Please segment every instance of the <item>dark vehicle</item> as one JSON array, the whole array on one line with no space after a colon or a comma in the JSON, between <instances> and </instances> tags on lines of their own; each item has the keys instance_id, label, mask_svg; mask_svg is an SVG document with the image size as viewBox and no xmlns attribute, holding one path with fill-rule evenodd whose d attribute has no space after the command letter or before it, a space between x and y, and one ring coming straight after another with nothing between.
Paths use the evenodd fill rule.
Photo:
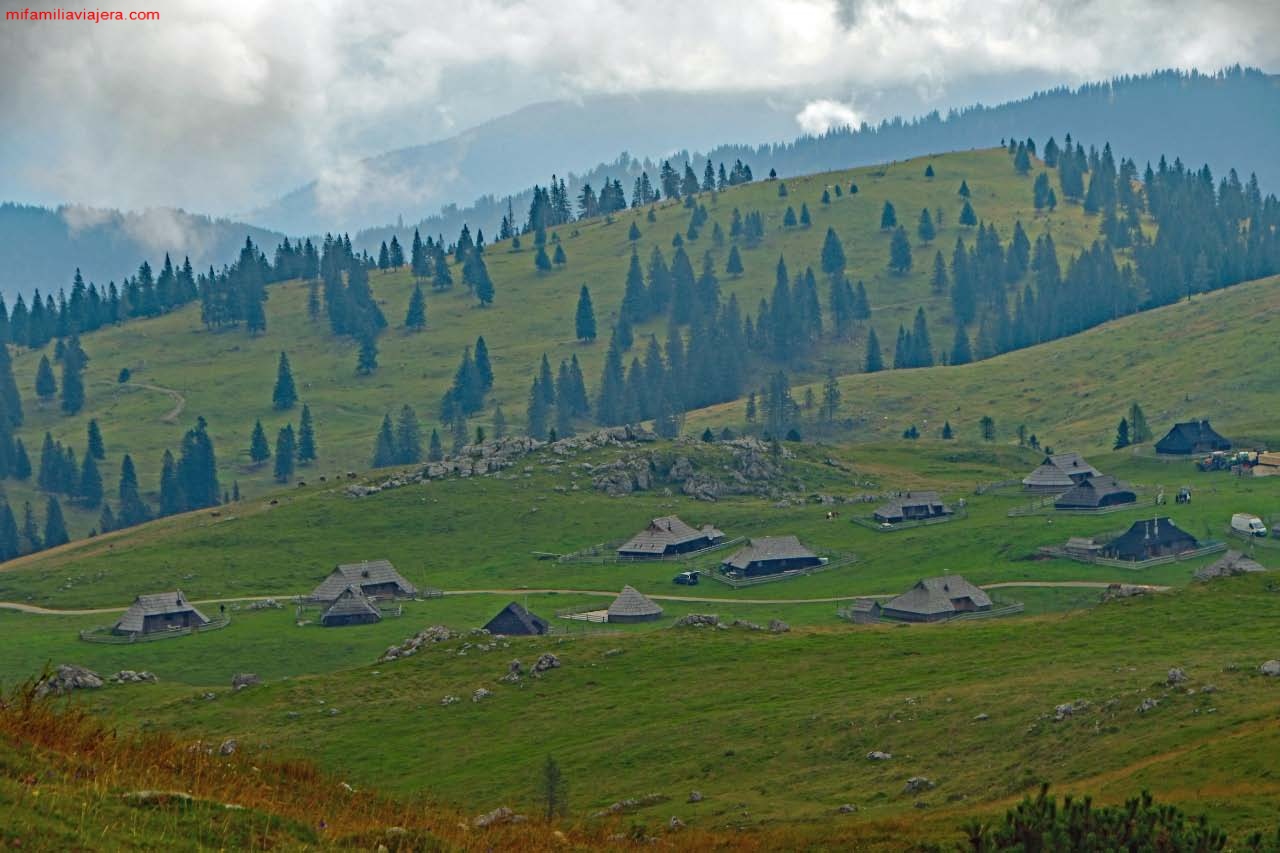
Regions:
<instances>
[{"instance_id":1,"label":"dark vehicle","mask_svg":"<svg viewBox=\"0 0 1280 853\"><path fill-rule=\"evenodd\" d=\"M673 578L673 583L680 585L690 585L688 586L698 585L700 576L700 571L684 571Z\"/></svg>"}]
</instances>

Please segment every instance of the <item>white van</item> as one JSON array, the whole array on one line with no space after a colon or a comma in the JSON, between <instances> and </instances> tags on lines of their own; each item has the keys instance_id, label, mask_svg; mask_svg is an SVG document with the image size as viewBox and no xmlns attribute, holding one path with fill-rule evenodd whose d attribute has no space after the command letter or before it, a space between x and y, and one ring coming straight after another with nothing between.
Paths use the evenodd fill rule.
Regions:
<instances>
[{"instance_id":1,"label":"white van","mask_svg":"<svg viewBox=\"0 0 1280 853\"><path fill-rule=\"evenodd\" d=\"M1259 537L1267 537L1268 531L1260 518L1255 515L1244 513L1235 513L1231 519L1231 527L1233 531Z\"/></svg>"}]
</instances>

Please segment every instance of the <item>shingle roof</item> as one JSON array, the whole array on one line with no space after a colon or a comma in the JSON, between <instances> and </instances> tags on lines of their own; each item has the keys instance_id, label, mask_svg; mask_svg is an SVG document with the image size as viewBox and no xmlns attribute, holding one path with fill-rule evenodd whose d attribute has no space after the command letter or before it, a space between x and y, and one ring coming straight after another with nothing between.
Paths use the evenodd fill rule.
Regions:
<instances>
[{"instance_id":1,"label":"shingle roof","mask_svg":"<svg viewBox=\"0 0 1280 853\"><path fill-rule=\"evenodd\" d=\"M365 595L359 586L348 586L329 606L321 616L322 625L335 618L370 615L381 618L380 612Z\"/></svg>"},{"instance_id":2,"label":"shingle roof","mask_svg":"<svg viewBox=\"0 0 1280 853\"><path fill-rule=\"evenodd\" d=\"M942 512L949 511L937 491L910 491L892 498L875 510L874 514L880 516L893 517L902 516L904 507L926 506L932 512L935 507L940 507Z\"/></svg>"},{"instance_id":3,"label":"shingle roof","mask_svg":"<svg viewBox=\"0 0 1280 853\"><path fill-rule=\"evenodd\" d=\"M203 624L209 621L200 611L187 602L182 592L178 591L155 594L139 595L114 627L117 631L135 633L143 631L146 617L187 612L193 612Z\"/></svg>"},{"instance_id":4,"label":"shingle roof","mask_svg":"<svg viewBox=\"0 0 1280 853\"><path fill-rule=\"evenodd\" d=\"M1077 482L1073 477L1078 478L1082 475L1099 476L1100 472L1095 469L1076 452L1068 452L1045 457L1041 464L1022 480L1023 485L1035 488L1054 488L1058 487L1071 488Z\"/></svg>"},{"instance_id":5,"label":"shingle roof","mask_svg":"<svg viewBox=\"0 0 1280 853\"><path fill-rule=\"evenodd\" d=\"M1196 572L1195 577L1200 580L1208 580L1216 578L1248 573L1265 572L1266 568L1251 558L1236 550L1228 550L1220 559Z\"/></svg>"},{"instance_id":6,"label":"shingle roof","mask_svg":"<svg viewBox=\"0 0 1280 853\"><path fill-rule=\"evenodd\" d=\"M619 548L618 551L642 553L662 554L669 548L702 538L716 539L723 538L724 533L709 525L699 529L691 526L675 515L652 519L647 527Z\"/></svg>"},{"instance_id":7,"label":"shingle roof","mask_svg":"<svg viewBox=\"0 0 1280 853\"><path fill-rule=\"evenodd\" d=\"M491 619L486 628L505 614L509 614L519 621L529 634L542 634L547 631L548 625L544 620L529 611L517 602L511 602Z\"/></svg>"},{"instance_id":8,"label":"shingle roof","mask_svg":"<svg viewBox=\"0 0 1280 853\"><path fill-rule=\"evenodd\" d=\"M991 600L985 592L957 574L919 580L911 589L883 605L883 609L926 615L954 613L956 609L952 599L970 598L977 607L991 607Z\"/></svg>"},{"instance_id":9,"label":"shingle roof","mask_svg":"<svg viewBox=\"0 0 1280 853\"><path fill-rule=\"evenodd\" d=\"M661 607L629 585L625 585L618 597L608 606L608 614L610 618L621 616L654 616L661 615L663 611Z\"/></svg>"},{"instance_id":10,"label":"shingle roof","mask_svg":"<svg viewBox=\"0 0 1280 853\"><path fill-rule=\"evenodd\" d=\"M1088 476L1071 489L1057 498L1055 505L1061 507L1096 507L1101 505L1106 498L1123 493L1129 496L1127 500L1116 501L1121 503L1136 501L1136 495L1129 485L1109 475Z\"/></svg>"},{"instance_id":11,"label":"shingle roof","mask_svg":"<svg viewBox=\"0 0 1280 853\"><path fill-rule=\"evenodd\" d=\"M393 583L397 586L397 594L408 596L416 595L417 589L398 573L392 564L386 559L382 559L354 564L343 564L336 567L330 574L311 594L311 598L320 601L333 601L348 587L354 585L365 587Z\"/></svg>"},{"instance_id":12,"label":"shingle roof","mask_svg":"<svg viewBox=\"0 0 1280 853\"><path fill-rule=\"evenodd\" d=\"M1165 436L1156 443L1156 452L1164 452L1165 448L1173 452L1191 452L1197 447L1221 450L1230 449L1231 445L1229 441L1212 428L1208 420L1176 423Z\"/></svg>"},{"instance_id":13,"label":"shingle roof","mask_svg":"<svg viewBox=\"0 0 1280 853\"><path fill-rule=\"evenodd\" d=\"M746 569L751 563L767 561L802 558L812 558L817 556L801 543L795 535L755 538L750 540L749 544L724 561L723 565L740 570Z\"/></svg>"}]
</instances>

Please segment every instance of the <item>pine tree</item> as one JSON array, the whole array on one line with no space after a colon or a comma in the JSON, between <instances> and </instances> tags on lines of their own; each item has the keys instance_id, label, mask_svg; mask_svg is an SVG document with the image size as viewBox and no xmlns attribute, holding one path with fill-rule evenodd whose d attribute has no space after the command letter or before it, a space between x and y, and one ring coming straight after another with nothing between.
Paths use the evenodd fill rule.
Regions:
<instances>
[{"instance_id":1,"label":"pine tree","mask_svg":"<svg viewBox=\"0 0 1280 853\"><path fill-rule=\"evenodd\" d=\"M630 226L628 237L630 241L634 242L641 238L641 232L637 224L634 220Z\"/></svg>"},{"instance_id":2,"label":"pine tree","mask_svg":"<svg viewBox=\"0 0 1280 853\"><path fill-rule=\"evenodd\" d=\"M567 256L563 248L563 245L557 242L553 256L553 262L555 266L564 266L567 262Z\"/></svg>"},{"instance_id":3,"label":"pine tree","mask_svg":"<svg viewBox=\"0 0 1280 853\"><path fill-rule=\"evenodd\" d=\"M500 404L495 408L492 423L493 440L499 441L505 438L507 433L507 424L505 415Z\"/></svg>"},{"instance_id":4,"label":"pine tree","mask_svg":"<svg viewBox=\"0 0 1280 853\"><path fill-rule=\"evenodd\" d=\"M527 409L527 433L531 438L540 439L545 439L547 435L548 419L550 412L546 394L540 380L536 376L531 385Z\"/></svg>"},{"instance_id":5,"label":"pine tree","mask_svg":"<svg viewBox=\"0 0 1280 853\"><path fill-rule=\"evenodd\" d=\"M101 533L105 533L110 532L116 529L116 521L115 516L109 504L104 502L99 518L98 527Z\"/></svg>"},{"instance_id":6,"label":"pine tree","mask_svg":"<svg viewBox=\"0 0 1280 853\"><path fill-rule=\"evenodd\" d=\"M12 361L7 347L0 339L0 404L2 404L10 426L15 427L21 426L24 421L22 402L13 371ZM79 372L83 370L88 358L80 348L78 335L73 334L66 346L74 352L74 367L77 374L77 383L79 383ZM83 405L83 387L80 386L80 405ZM78 404L75 411L79 410Z\"/></svg>"},{"instance_id":7,"label":"pine tree","mask_svg":"<svg viewBox=\"0 0 1280 853\"><path fill-rule=\"evenodd\" d=\"M88 508L95 508L101 503L103 496L103 482L94 456L90 453L86 453L83 460L77 492L77 496L82 504Z\"/></svg>"},{"instance_id":8,"label":"pine tree","mask_svg":"<svg viewBox=\"0 0 1280 853\"><path fill-rule=\"evenodd\" d=\"M886 200L882 209L882 213L880 223L880 230L887 231L897 227L897 223L896 212L892 203Z\"/></svg>"},{"instance_id":9,"label":"pine tree","mask_svg":"<svg viewBox=\"0 0 1280 853\"><path fill-rule=\"evenodd\" d=\"M295 434L291 424L287 424L278 431L275 452L274 477L277 483L288 483L295 472L296 450Z\"/></svg>"},{"instance_id":10,"label":"pine tree","mask_svg":"<svg viewBox=\"0 0 1280 853\"><path fill-rule=\"evenodd\" d=\"M300 417L297 446L297 458L300 464L307 464L317 460L317 446L312 415L308 405L304 403Z\"/></svg>"},{"instance_id":11,"label":"pine tree","mask_svg":"<svg viewBox=\"0 0 1280 853\"><path fill-rule=\"evenodd\" d=\"M24 502L23 523L21 533L21 541L26 544L19 548L28 552L40 551L44 546L37 522L34 510L30 501Z\"/></svg>"},{"instance_id":12,"label":"pine tree","mask_svg":"<svg viewBox=\"0 0 1280 853\"><path fill-rule=\"evenodd\" d=\"M159 512L161 516L167 516L182 512L186 504L186 500L183 492L177 464L171 452L166 450L162 459L162 469L160 481L160 501Z\"/></svg>"},{"instance_id":13,"label":"pine tree","mask_svg":"<svg viewBox=\"0 0 1280 853\"><path fill-rule=\"evenodd\" d=\"M404 322L405 327L413 331L421 331L426 326L426 314L425 297L420 285L415 284Z\"/></svg>"},{"instance_id":14,"label":"pine tree","mask_svg":"<svg viewBox=\"0 0 1280 853\"><path fill-rule=\"evenodd\" d=\"M271 455L269 446L261 420L259 418L255 423L251 436L249 455L252 462L256 464L266 461Z\"/></svg>"},{"instance_id":15,"label":"pine tree","mask_svg":"<svg viewBox=\"0 0 1280 853\"><path fill-rule=\"evenodd\" d=\"M35 387L37 395L42 401L48 401L57 395L58 386L47 355L42 355L38 366Z\"/></svg>"},{"instance_id":16,"label":"pine tree","mask_svg":"<svg viewBox=\"0 0 1280 853\"><path fill-rule=\"evenodd\" d=\"M278 410L284 410L291 409L297 402L297 393L289 362L286 354L282 351L279 358L277 376L273 392L273 405Z\"/></svg>"},{"instance_id":17,"label":"pine tree","mask_svg":"<svg viewBox=\"0 0 1280 853\"><path fill-rule=\"evenodd\" d=\"M795 227L797 224L797 217L794 208L788 205L784 214L783 221L783 226L789 228Z\"/></svg>"},{"instance_id":18,"label":"pine tree","mask_svg":"<svg viewBox=\"0 0 1280 853\"><path fill-rule=\"evenodd\" d=\"M597 336L596 322L593 305L587 285L583 283L581 287L575 315L575 331L577 340L584 342L593 342Z\"/></svg>"},{"instance_id":19,"label":"pine tree","mask_svg":"<svg viewBox=\"0 0 1280 853\"><path fill-rule=\"evenodd\" d=\"M82 375L88 360L80 346L78 337L73 336L65 346L62 361L61 408L64 414L73 415L81 410L85 401L85 396ZM3 384L3 370L0 370L0 384ZM3 358L7 361L7 349ZM10 412L11 421L13 416L11 407Z\"/></svg>"},{"instance_id":20,"label":"pine tree","mask_svg":"<svg viewBox=\"0 0 1280 853\"><path fill-rule=\"evenodd\" d=\"M1131 442L1130 437L1130 429L1128 420L1122 417L1118 425L1115 439L1113 445L1113 449L1120 449L1129 446Z\"/></svg>"},{"instance_id":21,"label":"pine tree","mask_svg":"<svg viewBox=\"0 0 1280 853\"><path fill-rule=\"evenodd\" d=\"M950 365L963 365L972 362L972 354L969 337L963 324L956 323L955 334L950 360Z\"/></svg>"},{"instance_id":22,"label":"pine tree","mask_svg":"<svg viewBox=\"0 0 1280 853\"><path fill-rule=\"evenodd\" d=\"M976 214L970 202L966 200L959 216L959 224L966 227L972 227L978 224Z\"/></svg>"},{"instance_id":23,"label":"pine tree","mask_svg":"<svg viewBox=\"0 0 1280 853\"><path fill-rule=\"evenodd\" d=\"M928 243L932 241L936 235L936 231L931 214L928 208L924 208L921 212L917 229L918 236L921 242Z\"/></svg>"},{"instance_id":24,"label":"pine tree","mask_svg":"<svg viewBox=\"0 0 1280 853\"><path fill-rule=\"evenodd\" d=\"M443 458L443 450L441 440L438 431L433 428L430 438L429 443L427 460L430 462L440 462Z\"/></svg>"},{"instance_id":25,"label":"pine tree","mask_svg":"<svg viewBox=\"0 0 1280 853\"><path fill-rule=\"evenodd\" d=\"M150 511L140 496L135 467L129 454L125 454L122 460L118 486L118 510L116 514L117 526L121 528L134 526L150 519Z\"/></svg>"},{"instance_id":26,"label":"pine tree","mask_svg":"<svg viewBox=\"0 0 1280 853\"><path fill-rule=\"evenodd\" d=\"M16 438L14 444L14 458L10 473L16 480L25 481L29 479L32 473L32 468L30 460L24 444L21 438Z\"/></svg>"},{"instance_id":27,"label":"pine tree","mask_svg":"<svg viewBox=\"0 0 1280 853\"><path fill-rule=\"evenodd\" d=\"M216 456L212 441L207 432L207 423L203 417L198 417L196 425L184 435L179 454L178 470L188 510L219 505L222 490L218 487Z\"/></svg>"},{"instance_id":28,"label":"pine tree","mask_svg":"<svg viewBox=\"0 0 1280 853\"><path fill-rule=\"evenodd\" d=\"M822 411L823 419L828 422L834 422L838 413L841 396L840 388L833 369L829 369L823 388Z\"/></svg>"},{"instance_id":29,"label":"pine tree","mask_svg":"<svg viewBox=\"0 0 1280 853\"><path fill-rule=\"evenodd\" d=\"M958 195L967 199L970 197L971 193L966 180L963 180L958 191Z\"/></svg>"},{"instance_id":30,"label":"pine tree","mask_svg":"<svg viewBox=\"0 0 1280 853\"><path fill-rule=\"evenodd\" d=\"M730 249L725 270L727 274L736 278L743 274L744 270L738 247L735 243Z\"/></svg>"},{"instance_id":31,"label":"pine tree","mask_svg":"<svg viewBox=\"0 0 1280 853\"><path fill-rule=\"evenodd\" d=\"M935 253L933 269L930 280L931 290L935 295L945 295L949 289L949 281L945 262L940 250Z\"/></svg>"},{"instance_id":32,"label":"pine tree","mask_svg":"<svg viewBox=\"0 0 1280 853\"><path fill-rule=\"evenodd\" d=\"M1144 443L1151 440L1153 437L1141 406L1135 401L1131 406L1128 419L1131 442L1135 444Z\"/></svg>"},{"instance_id":33,"label":"pine tree","mask_svg":"<svg viewBox=\"0 0 1280 853\"><path fill-rule=\"evenodd\" d=\"M981 436L984 441L991 442L995 440L996 436L996 429L994 419L985 414L980 421L980 430Z\"/></svg>"},{"instance_id":34,"label":"pine tree","mask_svg":"<svg viewBox=\"0 0 1280 853\"><path fill-rule=\"evenodd\" d=\"M417 463L421 460L421 432L416 413L410 405L404 404L401 409L396 422L395 445L395 464L405 465Z\"/></svg>"},{"instance_id":35,"label":"pine tree","mask_svg":"<svg viewBox=\"0 0 1280 853\"><path fill-rule=\"evenodd\" d=\"M839 238L833 229L829 227L826 233L821 251L821 267L823 272L831 276L839 275L845 269L847 261L843 246Z\"/></svg>"},{"instance_id":36,"label":"pine tree","mask_svg":"<svg viewBox=\"0 0 1280 853\"><path fill-rule=\"evenodd\" d=\"M357 374L362 375L368 375L375 371L378 365L377 361L378 351L375 337L371 334L367 334L361 337L357 363Z\"/></svg>"},{"instance_id":37,"label":"pine tree","mask_svg":"<svg viewBox=\"0 0 1280 853\"><path fill-rule=\"evenodd\" d=\"M49 496L46 507L46 515L44 527L44 538L45 546L49 548L57 547L70 541L66 527L62 509L60 504L55 496Z\"/></svg>"},{"instance_id":38,"label":"pine tree","mask_svg":"<svg viewBox=\"0 0 1280 853\"><path fill-rule=\"evenodd\" d=\"M486 341L483 336L479 336L475 342L473 364L482 398L484 393L492 389L494 382L494 374ZM466 412L469 414L473 411L479 411L481 401L477 401L475 408Z\"/></svg>"},{"instance_id":39,"label":"pine tree","mask_svg":"<svg viewBox=\"0 0 1280 853\"><path fill-rule=\"evenodd\" d=\"M552 271L552 266L550 258L547 254L544 246L539 246L535 258L535 269L540 273L546 273Z\"/></svg>"},{"instance_id":40,"label":"pine tree","mask_svg":"<svg viewBox=\"0 0 1280 853\"><path fill-rule=\"evenodd\" d=\"M372 460L372 466L376 468L391 466L397 464L398 457L391 419L389 414L385 414L375 441L375 448Z\"/></svg>"},{"instance_id":41,"label":"pine tree","mask_svg":"<svg viewBox=\"0 0 1280 853\"><path fill-rule=\"evenodd\" d=\"M811 225L811 218L810 213L807 207L807 203L802 203L799 220L801 226L807 228Z\"/></svg>"},{"instance_id":42,"label":"pine tree","mask_svg":"<svg viewBox=\"0 0 1280 853\"><path fill-rule=\"evenodd\" d=\"M912 253L910 244L905 229L899 225L894 232L890 243L889 268L899 274L904 274L910 270L912 265Z\"/></svg>"},{"instance_id":43,"label":"pine tree","mask_svg":"<svg viewBox=\"0 0 1280 853\"><path fill-rule=\"evenodd\" d=\"M868 333L867 350L864 365L864 372L871 373L883 370L883 357L881 347L876 333L874 328L870 328Z\"/></svg>"}]
</instances>

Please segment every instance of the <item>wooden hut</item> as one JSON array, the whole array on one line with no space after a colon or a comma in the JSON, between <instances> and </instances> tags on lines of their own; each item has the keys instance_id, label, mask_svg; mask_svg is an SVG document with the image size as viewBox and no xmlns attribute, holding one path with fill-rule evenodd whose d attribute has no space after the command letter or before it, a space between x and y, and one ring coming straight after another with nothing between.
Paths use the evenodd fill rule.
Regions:
<instances>
[{"instance_id":1,"label":"wooden hut","mask_svg":"<svg viewBox=\"0 0 1280 853\"><path fill-rule=\"evenodd\" d=\"M825 560L819 557L801 543L796 536L751 538L749 544L721 563L721 571L741 577L762 576L821 565Z\"/></svg>"},{"instance_id":2,"label":"wooden hut","mask_svg":"<svg viewBox=\"0 0 1280 853\"><path fill-rule=\"evenodd\" d=\"M483 628L493 634L511 636L540 635L548 633L549 627L548 623L525 608L517 602L511 602L486 624Z\"/></svg>"},{"instance_id":3,"label":"wooden hut","mask_svg":"<svg viewBox=\"0 0 1280 853\"><path fill-rule=\"evenodd\" d=\"M1231 450L1231 443L1213 429L1208 420L1178 423L1161 439L1155 445L1156 452L1162 454L1185 455Z\"/></svg>"},{"instance_id":4,"label":"wooden hut","mask_svg":"<svg viewBox=\"0 0 1280 853\"><path fill-rule=\"evenodd\" d=\"M992 601L985 592L957 574L920 580L912 588L881 606L884 617L914 622L930 622L943 620L967 613L988 611L992 609Z\"/></svg>"},{"instance_id":5,"label":"wooden hut","mask_svg":"<svg viewBox=\"0 0 1280 853\"><path fill-rule=\"evenodd\" d=\"M319 619L322 626L331 627L378 623L382 617L380 612L364 593L357 584L347 587L325 610Z\"/></svg>"},{"instance_id":6,"label":"wooden hut","mask_svg":"<svg viewBox=\"0 0 1280 853\"><path fill-rule=\"evenodd\" d=\"M878 600L869 598L861 598L854 600L848 611L849 617L856 624L868 624L876 622L881 618L882 608Z\"/></svg>"},{"instance_id":7,"label":"wooden hut","mask_svg":"<svg viewBox=\"0 0 1280 853\"><path fill-rule=\"evenodd\" d=\"M323 602L333 602L350 587L358 587L364 596L371 598L406 598L415 596L417 591L413 584L403 578L387 559L338 565L309 596L312 601Z\"/></svg>"},{"instance_id":8,"label":"wooden hut","mask_svg":"<svg viewBox=\"0 0 1280 853\"><path fill-rule=\"evenodd\" d=\"M953 511L941 499L937 491L909 491L890 500L876 509L872 515L877 522L891 524L906 521L934 519L951 515Z\"/></svg>"},{"instance_id":9,"label":"wooden hut","mask_svg":"<svg viewBox=\"0 0 1280 853\"><path fill-rule=\"evenodd\" d=\"M111 632L122 635L145 635L177 629L197 628L208 624L210 620L186 600L181 590L167 593L139 595L113 627Z\"/></svg>"},{"instance_id":10,"label":"wooden hut","mask_svg":"<svg viewBox=\"0 0 1280 853\"><path fill-rule=\"evenodd\" d=\"M1048 494L1070 490L1086 478L1099 476L1100 472L1095 469L1076 452L1047 455L1040 465L1021 481L1026 491Z\"/></svg>"},{"instance_id":11,"label":"wooden hut","mask_svg":"<svg viewBox=\"0 0 1280 853\"><path fill-rule=\"evenodd\" d=\"M608 607L608 623L625 623L651 621L659 619L663 613L663 609L649 598L640 593L630 585L625 585L618 597Z\"/></svg>"},{"instance_id":12,"label":"wooden hut","mask_svg":"<svg viewBox=\"0 0 1280 853\"><path fill-rule=\"evenodd\" d=\"M700 528L694 528L676 516L653 518L647 527L617 549L618 557L625 559L656 559L667 556L701 550L723 541L725 534L708 524Z\"/></svg>"},{"instance_id":13,"label":"wooden hut","mask_svg":"<svg viewBox=\"0 0 1280 853\"><path fill-rule=\"evenodd\" d=\"M1115 559L1137 561L1178 554L1198 548L1200 544L1192 535L1181 529L1168 517L1157 518L1135 522L1128 531L1104 546L1103 555Z\"/></svg>"},{"instance_id":14,"label":"wooden hut","mask_svg":"<svg viewBox=\"0 0 1280 853\"><path fill-rule=\"evenodd\" d=\"M1055 500L1055 508L1061 510L1087 510L1136 503L1136 494L1130 486L1109 475L1101 475L1085 478Z\"/></svg>"}]
</instances>

